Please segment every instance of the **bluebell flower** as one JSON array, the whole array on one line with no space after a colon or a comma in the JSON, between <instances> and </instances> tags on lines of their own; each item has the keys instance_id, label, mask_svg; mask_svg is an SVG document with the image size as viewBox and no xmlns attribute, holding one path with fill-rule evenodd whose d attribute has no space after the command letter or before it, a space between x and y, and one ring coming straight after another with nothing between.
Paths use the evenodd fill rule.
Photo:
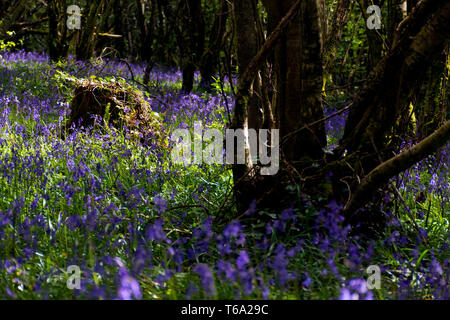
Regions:
<instances>
[{"instance_id":1,"label":"bluebell flower","mask_svg":"<svg viewBox=\"0 0 450 320\"><path fill-rule=\"evenodd\" d=\"M206 295L212 297L216 295L216 291L213 274L206 264L199 264L194 268L194 272L195 272L199 275L201 279L201 283Z\"/></svg>"}]
</instances>

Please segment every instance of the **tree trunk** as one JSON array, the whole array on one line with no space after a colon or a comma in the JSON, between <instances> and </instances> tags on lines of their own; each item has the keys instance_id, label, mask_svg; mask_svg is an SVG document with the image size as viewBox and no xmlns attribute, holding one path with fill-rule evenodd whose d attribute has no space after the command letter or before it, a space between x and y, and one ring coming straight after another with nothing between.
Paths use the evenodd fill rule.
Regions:
<instances>
[{"instance_id":1,"label":"tree trunk","mask_svg":"<svg viewBox=\"0 0 450 320\"><path fill-rule=\"evenodd\" d=\"M319 15L318 1L314 0L302 1L264 1L268 14L270 35L255 57L251 58L250 51L242 51L238 57L241 65L245 66L244 62L251 60L244 72L240 72L240 84L236 99L235 112L232 128L243 128L250 122L248 105L251 101L251 86L258 72L260 64L266 58L270 49L274 47L275 85L275 128L280 130L281 152L281 165L278 174L271 176L255 176L252 184L245 184L240 180L248 171L248 165L233 165L233 171L238 207L242 209L248 208L250 198L265 207L276 206L278 210L293 198L285 191L286 181L286 175L292 174L292 166L297 173L301 171L323 156L322 148L326 145L325 129L322 124L308 130L289 135L293 131L312 121L321 119L324 115L321 102L322 72L321 46L322 38ZM236 25L240 19L243 26L247 22L247 29L240 28L239 30L251 30L254 23L243 3L241 7L236 6ZM273 197L277 197L278 202L269 201Z\"/></svg>"},{"instance_id":2,"label":"tree trunk","mask_svg":"<svg viewBox=\"0 0 450 320\"><path fill-rule=\"evenodd\" d=\"M437 60L433 62L426 74L422 89L424 93L419 106L417 102L416 108L418 109L417 126L416 136L419 141L425 138L437 129L446 118L446 98L447 92L446 79L448 76L447 60L448 52L446 52L441 54Z\"/></svg>"},{"instance_id":3,"label":"tree trunk","mask_svg":"<svg viewBox=\"0 0 450 320\"><path fill-rule=\"evenodd\" d=\"M336 172L335 180L341 178L345 175L353 176L353 182L349 184L352 190L358 185L358 181L377 166L380 162L390 157L393 151L398 151L398 146L393 144L391 137L392 131L400 112L409 104L412 94L420 85L428 68L445 47L450 38L450 27L448 23L450 16L450 3L446 3L435 0L425 0L420 2L416 9L398 28L394 38L394 45L390 53L380 61L370 75L361 93L355 97L345 128L344 135L335 153L338 157L346 154L345 161L353 168L353 172Z\"/></svg>"},{"instance_id":4,"label":"tree trunk","mask_svg":"<svg viewBox=\"0 0 450 320\"><path fill-rule=\"evenodd\" d=\"M137 17L137 21L139 26L141 39L140 52L141 58L143 61L150 62L153 56L153 46L154 28L156 12L156 9L153 2L150 2L150 20L148 24L147 23L145 15L146 13L146 3L141 0L136 0Z\"/></svg>"},{"instance_id":5,"label":"tree trunk","mask_svg":"<svg viewBox=\"0 0 450 320\"><path fill-rule=\"evenodd\" d=\"M48 25L47 43L48 51L49 56L52 61L56 61L61 58L66 56L68 51L67 36L67 23L66 25L67 17L67 6L65 0L49 0L47 5Z\"/></svg>"},{"instance_id":6,"label":"tree trunk","mask_svg":"<svg viewBox=\"0 0 450 320\"><path fill-rule=\"evenodd\" d=\"M115 39L114 44L115 44L115 48L118 50L121 55L124 54L125 50L125 31L123 23L123 18L122 16L124 8L123 1L121 0L115 0L113 8L114 20L114 33L117 35L121 35L122 37Z\"/></svg>"},{"instance_id":7,"label":"tree trunk","mask_svg":"<svg viewBox=\"0 0 450 320\"><path fill-rule=\"evenodd\" d=\"M381 58L383 50L383 46L380 33L381 33L381 30L373 29L372 30L366 27L366 32L368 44L368 53L367 70L372 70L376 65ZM381 0L376 0L372 1L366 0L359 0L359 4L365 21L369 18L369 14L367 12L367 8L371 5L377 5L381 7Z\"/></svg>"},{"instance_id":8,"label":"tree trunk","mask_svg":"<svg viewBox=\"0 0 450 320\"><path fill-rule=\"evenodd\" d=\"M388 41L388 45L392 45L395 31L399 23L406 17L407 11L406 12L407 6L405 0L388 0L388 10L387 27Z\"/></svg>"},{"instance_id":9,"label":"tree trunk","mask_svg":"<svg viewBox=\"0 0 450 320\"><path fill-rule=\"evenodd\" d=\"M322 36L319 13L319 3L315 0L308 0L301 3L299 15L293 20L282 37L275 47L275 89L277 93L274 108L276 123L276 128L280 128L280 136L281 142L290 133L306 124L320 119L324 116L321 95L323 77L321 53ZM322 148L326 145L326 139L324 126L320 125L310 130L301 132L290 137L282 146L282 160L292 164L300 172L314 161L322 158L323 154ZM290 0L281 2L277 1L266 1L269 20L279 21L284 16L295 1Z\"/></svg>"},{"instance_id":10,"label":"tree trunk","mask_svg":"<svg viewBox=\"0 0 450 320\"><path fill-rule=\"evenodd\" d=\"M253 0L248 1L235 1L235 29L240 30L236 35L236 43L238 62L238 66L240 73L240 77L247 67L250 63L252 59L257 53L259 48L259 44L255 19L257 2ZM262 112L261 101L257 94L255 93L259 91L259 83L256 76L250 87L250 91L246 105L247 109L247 120L244 126L249 128L258 129L262 123Z\"/></svg>"},{"instance_id":11,"label":"tree trunk","mask_svg":"<svg viewBox=\"0 0 450 320\"><path fill-rule=\"evenodd\" d=\"M234 4L234 14L235 30L239 30L236 34L236 47L239 72L240 88L244 93L242 97L238 92L235 103L235 113L232 125L232 129L236 130L240 129L247 133L250 120L253 127L257 122L257 115L255 111L259 106L259 102L257 97L254 93L254 86L258 84L254 81L257 76L253 75L248 84L243 87L244 77L249 65L258 52L258 42L254 17L255 1L237 0ZM251 176L246 176L252 165L249 155L248 138L246 134L245 139L245 164L238 164L236 158L233 167L233 176L235 188L235 196L237 201L239 213L245 211L250 203L256 195L252 190L251 181Z\"/></svg>"},{"instance_id":12,"label":"tree trunk","mask_svg":"<svg viewBox=\"0 0 450 320\"><path fill-rule=\"evenodd\" d=\"M228 4L226 0L221 0L218 11L216 14L210 34L209 38L209 42L202 55L199 66L201 77L200 87L207 91L211 91L214 79L213 78L218 67L221 48L223 44L223 38L226 30L226 26L228 15Z\"/></svg>"},{"instance_id":13,"label":"tree trunk","mask_svg":"<svg viewBox=\"0 0 450 320\"><path fill-rule=\"evenodd\" d=\"M96 42L97 24L97 19L100 12L106 0L93 0L90 5L88 13L86 14L86 18L82 20L82 26L79 32L80 34L79 41L76 47L76 55L78 59L83 60L87 60L93 56ZM81 16L84 17L84 15Z\"/></svg>"},{"instance_id":14,"label":"tree trunk","mask_svg":"<svg viewBox=\"0 0 450 320\"><path fill-rule=\"evenodd\" d=\"M419 0L407 0L407 14L410 14L414 8L417 4Z\"/></svg>"},{"instance_id":15,"label":"tree trunk","mask_svg":"<svg viewBox=\"0 0 450 320\"><path fill-rule=\"evenodd\" d=\"M180 16L182 30L178 33L178 37L181 59L182 76L183 80L182 85L182 90L187 93L192 91L194 83L194 72L203 52L204 44L204 24L201 6L201 0L181 0L181 18Z\"/></svg>"},{"instance_id":16,"label":"tree trunk","mask_svg":"<svg viewBox=\"0 0 450 320\"><path fill-rule=\"evenodd\" d=\"M350 5L350 0L338 0L332 20L330 28L327 34L326 39L324 43L324 69L327 70L333 65L336 58L337 47L340 41L342 34L343 28L348 19L350 11L349 9Z\"/></svg>"}]
</instances>

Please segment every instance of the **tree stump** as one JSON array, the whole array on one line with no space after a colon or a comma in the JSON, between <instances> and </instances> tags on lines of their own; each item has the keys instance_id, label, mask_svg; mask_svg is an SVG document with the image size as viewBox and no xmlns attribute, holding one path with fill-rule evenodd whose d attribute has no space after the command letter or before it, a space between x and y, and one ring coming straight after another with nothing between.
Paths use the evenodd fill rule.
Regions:
<instances>
[{"instance_id":1,"label":"tree stump","mask_svg":"<svg viewBox=\"0 0 450 320\"><path fill-rule=\"evenodd\" d=\"M101 119L99 124L108 126L111 125L116 129L121 130L126 126L128 138L137 139L143 142L154 140L160 145L164 138L162 127L162 122L158 113L153 111L150 105L144 98L142 92L126 83L121 81L98 81L90 79L79 81L74 90L74 95L71 105L71 110L69 118L65 125L65 129L70 131L74 128L78 128L82 127L86 128L94 125L96 120Z\"/></svg>"}]
</instances>

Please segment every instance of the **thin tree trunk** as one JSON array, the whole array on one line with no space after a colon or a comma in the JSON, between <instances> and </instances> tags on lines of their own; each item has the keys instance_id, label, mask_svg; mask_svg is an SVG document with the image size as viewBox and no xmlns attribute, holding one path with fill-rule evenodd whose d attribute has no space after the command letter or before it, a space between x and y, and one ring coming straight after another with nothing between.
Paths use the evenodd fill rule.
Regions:
<instances>
[{"instance_id":1,"label":"thin tree trunk","mask_svg":"<svg viewBox=\"0 0 450 320\"><path fill-rule=\"evenodd\" d=\"M200 87L208 91L212 89L213 78L218 67L220 54L220 50L223 44L223 38L225 34L228 15L228 4L226 0L221 0L218 11L215 17L212 30L209 37L209 43L205 49L200 61L199 66L201 77Z\"/></svg>"},{"instance_id":2,"label":"thin tree trunk","mask_svg":"<svg viewBox=\"0 0 450 320\"><path fill-rule=\"evenodd\" d=\"M395 32L398 25L406 16L406 10L407 8L405 0L388 0L388 10L387 33L388 45L392 45Z\"/></svg>"},{"instance_id":3,"label":"thin tree trunk","mask_svg":"<svg viewBox=\"0 0 450 320\"><path fill-rule=\"evenodd\" d=\"M123 22L123 18L122 16L124 8L123 7L123 1L121 0L115 0L114 3L113 11L114 15L114 33L118 35L121 35L123 37L118 38L114 41L115 45L115 47L119 52L122 56L124 54L125 50L125 35Z\"/></svg>"},{"instance_id":4,"label":"thin tree trunk","mask_svg":"<svg viewBox=\"0 0 450 320\"><path fill-rule=\"evenodd\" d=\"M349 11L350 4L350 0L338 0L332 20L330 28L327 34L326 39L324 43L324 62L325 66L324 69L327 70L333 65L337 54L336 49L339 43L342 36L343 27L347 21L349 16L350 10Z\"/></svg>"},{"instance_id":5,"label":"thin tree trunk","mask_svg":"<svg viewBox=\"0 0 450 320\"><path fill-rule=\"evenodd\" d=\"M182 86L182 90L187 93L192 91L194 83L194 72L203 52L204 44L204 24L201 6L201 0L181 0L181 26L182 30L178 34L178 39L181 57L182 79L183 77Z\"/></svg>"},{"instance_id":6,"label":"thin tree trunk","mask_svg":"<svg viewBox=\"0 0 450 320\"><path fill-rule=\"evenodd\" d=\"M368 45L368 55L367 68L369 71L373 69L378 62L382 58L383 48L383 44L380 36L381 30L365 28L367 37ZM376 0L372 1L366 0L359 0L359 4L365 21L370 17L366 10L371 4L381 6L380 4L381 0Z\"/></svg>"},{"instance_id":7,"label":"thin tree trunk","mask_svg":"<svg viewBox=\"0 0 450 320\"><path fill-rule=\"evenodd\" d=\"M97 17L101 10L106 0L93 0L90 5L89 10L86 17L82 22L82 27L80 33L80 38L76 48L76 55L78 59L83 60L87 60L93 56L96 40L97 21Z\"/></svg>"},{"instance_id":8,"label":"thin tree trunk","mask_svg":"<svg viewBox=\"0 0 450 320\"><path fill-rule=\"evenodd\" d=\"M237 49L238 65L240 72L240 76L242 76L242 72L244 72L254 56L257 54L259 47L259 43L257 33L255 17L256 9L256 1L252 0L248 1L235 1L235 29L240 30L236 35L236 45ZM261 126L262 121L261 102L257 95L259 82L254 80L250 86L250 92L248 97L246 122L244 126L245 127L257 129Z\"/></svg>"}]
</instances>

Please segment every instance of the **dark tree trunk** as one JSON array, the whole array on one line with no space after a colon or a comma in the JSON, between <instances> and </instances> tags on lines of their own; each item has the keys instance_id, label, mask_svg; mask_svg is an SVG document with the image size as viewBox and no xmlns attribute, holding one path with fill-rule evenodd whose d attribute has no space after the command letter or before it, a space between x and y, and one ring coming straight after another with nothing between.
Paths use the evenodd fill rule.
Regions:
<instances>
[{"instance_id":1,"label":"dark tree trunk","mask_svg":"<svg viewBox=\"0 0 450 320\"><path fill-rule=\"evenodd\" d=\"M255 27L254 12L255 4L253 0L249 1L239 1L234 2L234 12L235 30L240 30L236 35L236 47L239 71L239 76L242 82L244 74L252 60L258 52L258 44ZM233 176L235 188L235 195L237 202L239 212L245 211L255 195L252 190L250 178L247 174L251 167L249 160L249 151L247 148L246 153L246 164L239 164L235 163L233 166ZM245 97L239 97L236 99L235 114L232 126L233 129L248 129L249 123L249 112L253 114L253 108L256 108L257 101L252 89L254 82L254 75L249 84L243 89L245 91Z\"/></svg>"},{"instance_id":2,"label":"dark tree trunk","mask_svg":"<svg viewBox=\"0 0 450 320\"><path fill-rule=\"evenodd\" d=\"M66 8L67 8L65 0L57 1L59 0L50 0L47 5L48 25L47 43L48 51L49 56L51 60L56 61L61 58L66 56L68 51L67 36L67 27L66 23L67 17Z\"/></svg>"},{"instance_id":3,"label":"dark tree trunk","mask_svg":"<svg viewBox=\"0 0 450 320\"><path fill-rule=\"evenodd\" d=\"M368 45L368 53L367 70L372 70L381 58L383 51L383 47L380 33L381 34L382 30L373 29L365 28L367 37ZM366 22L369 16L366 10L371 4L377 5L381 7L381 0L376 0L372 1L366 0L359 0L359 5Z\"/></svg>"},{"instance_id":4,"label":"dark tree trunk","mask_svg":"<svg viewBox=\"0 0 450 320\"><path fill-rule=\"evenodd\" d=\"M406 17L406 11L403 9L406 9L406 0L388 0L388 12L387 25L388 45L391 46L393 42L393 38L397 27L400 22Z\"/></svg>"},{"instance_id":5,"label":"dark tree trunk","mask_svg":"<svg viewBox=\"0 0 450 320\"><path fill-rule=\"evenodd\" d=\"M241 76L251 61L253 57L257 54L259 47L255 17L257 12L256 11L257 1L252 0L250 1L236 1L235 6L236 22L235 29L240 30L236 35L236 42L238 62L238 66ZM255 94L259 91L259 82L256 76L251 85L247 105L247 121L245 124L248 128L259 129L262 123L262 110L261 99Z\"/></svg>"},{"instance_id":6,"label":"dark tree trunk","mask_svg":"<svg viewBox=\"0 0 450 320\"><path fill-rule=\"evenodd\" d=\"M338 45L342 36L343 28L348 19L350 11L349 9L351 0L338 0L332 20L330 28L328 33L324 42L324 58L325 70L327 70L333 65L336 58Z\"/></svg>"},{"instance_id":7,"label":"dark tree trunk","mask_svg":"<svg viewBox=\"0 0 450 320\"><path fill-rule=\"evenodd\" d=\"M122 56L125 52L125 31L123 23L123 16L122 18L124 7L123 0L115 0L114 3L113 9L114 19L113 25L114 29L114 33L117 35L121 35L121 37L116 39L114 42L115 47L119 52Z\"/></svg>"},{"instance_id":8,"label":"dark tree trunk","mask_svg":"<svg viewBox=\"0 0 450 320\"><path fill-rule=\"evenodd\" d=\"M419 0L407 0L407 12L409 15L417 4Z\"/></svg>"},{"instance_id":9,"label":"dark tree trunk","mask_svg":"<svg viewBox=\"0 0 450 320\"><path fill-rule=\"evenodd\" d=\"M275 48L275 68L276 72L275 87L277 94L274 109L276 121L276 128L280 128L280 140L284 141L288 134L309 123L320 119L324 116L321 95L323 74L322 67L321 51L322 36L319 15L319 5L317 0L302 1L299 14L290 24ZM299 172L316 160L320 160L323 155L322 149L326 144L325 130L323 125L319 125L310 130L291 135L282 146L282 159L294 165ZM269 20L279 22L295 1L266 1Z\"/></svg>"},{"instance_id":10,"label":"dark tree trunk","mask_svg":"<svg viewBox=\"0 0 450 320\"><path fill-rule=\"evenodd\" d=\"M58 13L56 0L49 0L47 7L47 14L49 19L48 24L49 27L47 39L48 49L48 53L51 60L56 60L59 58L59 54L57 48L56 40L58 31Z\"/></svg>"},{"instance_id":11,"label":"dark tree trunk","mask_svg":"<svg viewBox=\"0 0 450 320\"><path fill-rule=\"evenodd\" d=\"M433 62L426 74L422 89L423 93L423 99L415 105L419 112L417 114L417 129L416 134L419 141L425 138L437 129L446 119L447 103L446 99L448 94L447 89L448 70L447 66L448 48L446 53L441 54L437 60Z\"/></svg>"},{"instance_id":12,"label":"dark tree trunk","mask_svg":"<svg viewBox=\"0 0 450 320\"><path fill-rule=\"evenodd\" d=\"M251 183L245 179L241 179L248 172L249 164L232 166L239 211L248 208L250 198L265 207L276 206L278 210L293 198L285 191L287 174L293 174L292 167L297 173L312 165L315 160L321 160L323 156L322 148L326 145L325 130L323 125L316 126L307 131L302 131L292 134L298 128L312 121L321 119L324 115L321 102L322 72L321 46L322 38L319 14L319 4L317 0L280 2L274 0L265 2L268 14L270 35L255 57L251 58L251 48L244 49L252 42L251 35L245 35L244 30L251 32L254 21L243 3L236 5L236 24L241 23L241 37L248 40L238 55L239 62L245 69L240 75L240 81L232 128L245 128L250 121L250 114L248 106L251 101L251 87L259 70L255 66L255 59L260 63L268 56L269 47L274 48L275 88L275 129L280 129L281 152L281 160L279 173L273 176L255 176ZM274 197L279 200L275 203L269 200ZM250 63L245 67L244 63L250 59ZM243 30L244 24L249 26ZM238 38L239 46L243 46Z\"/></svg>"},{"instance_id":13,"label":"dark tree trunk","mask_svg":"<svg viewBox=\"0 0 450 320\"><path fill-rule=\"evenodd\" d=\"M150 2L150 20L147 24L146 17L146 3L140 0L136 0L137 18L138 23L140 31L141 42L140 47L140 53L142 60L150 63L153 57L153 47L154 29L156 12L156 8L153 1Z\"/></svg>"},{"instance_id":14,"label":"dark tree trunk","mask_svg":"<svg viewBox=\"0 0 450 320\"><path fill-rule=\"evenodd\" d=\"M178 33L178 37L181 59L182 76L183 80L182 85L182 90L185 92L191 92L194 84L194 74L203 52L204 44L204 24L201 6L201 0L181 0L180 17L182 30Z\"/></svg>"},{"instance_id":15,"label":"dark tree trunk","mask_svg":"<svg viewBox=\"0 0 450 320\"><path fill-rule=\"evenodd\" d=\"M223 44L223 38L226 30L226 26L228 15L228 4L226 0L221 0L218 12L216 14L211 32L209 38L209 42L203 53L199 66L201 77L200 87L209 92L212 88L213 79L218 68L220 53L221 48Z\"/></svg>"},{"instance_id":16,"label":"dark tree trunk","mask_svg":"<svg viewBox=\"0 0 450 320\"><path fill-rule=\"evenodd\" d=\"M86 14L81 16L86 18L82 20L82 26L79 32L79 41L76 47L76 55L78 59L83 60L87 60L93 56L97 37L96 33L98 32L97 23L98 16L106 0L93 0L90 4L89 9Z\"/></svg>"},{"instance_id":17,"label":"dark tree trunk","mask_svg":"<svg viewBox=\"0 0 450 320\"><path fill-rule=\"evenodd\" d=\"M169 18L173 16L171 12L170 5L169 1L160 0L156 0L157 9L158 13L158 35L157 40L158 38L158 43L163 44L161 43L167 44L169 41L169 31L176 27ZM170 62L168 51L171 48L167 45L158 45L158 56L161 63L166 64L170 64L171 60Z\"/></svg>"}]
</instances>

